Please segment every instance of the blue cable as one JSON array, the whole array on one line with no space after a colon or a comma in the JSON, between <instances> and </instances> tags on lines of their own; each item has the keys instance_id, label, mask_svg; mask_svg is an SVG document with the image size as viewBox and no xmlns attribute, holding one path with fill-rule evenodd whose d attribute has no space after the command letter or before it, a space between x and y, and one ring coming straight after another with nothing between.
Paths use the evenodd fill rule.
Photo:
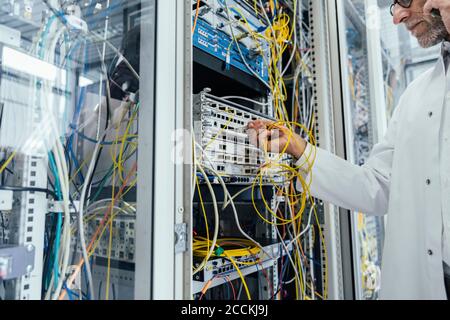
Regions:
<instances>
[{"instance_id":1,"label":"blue cable","mask_svg":"<svg viewBox=\"0 0 450 320\"><path fill-rule=\"evenodd\" d=\"M116 144L118 145L122 143L120 141L116 143L115 141L109 141L101 142L99 141L92 138L88 137L82 133L78 131L75 131L76 134L83 139L95 144L99 143L100 142L101 145L112 145ZM138 138L135 137L129 137L126 141L130 142Z\"/></svg>"},{"instance_id":2,"label":"blue cable","mask_svg":"<svg viewBox=\"0 0 450 320\"><path fill-rule=\"evenodd\" d=\"M55 279L54 284L55 290L59 279L59 267L58 256L57 251L60 245L61 234L62 224L62 213L57 213L57 223L55 241L55 247L54 245L55 250L53 258L54 258L53 265L53 270ZM60 183L53 154L49 152L49 165L52 172L55 178L55 192L58 198L58 200L62 200L61 190L60 187Z\"/></svg>"},{"instance_id":3,"label":"blue cable","mask_svg":"<svg viewBox=\"0 0 450 320\"><path fill-rule=\"evenodd\" d=\"M274 20L277 15L277 8L278 4L277 0L274 0L275 4L274 11L274 13L271 19L270 23L272 24ZM266 31L269 27L269 25L265 26L264 28L264 26L257 29L256 30L257 33L261 33ZM220 4L224 7L227 6L225 2L227 1L225 0L218 0ZM241 13L240 13L232 8L229 10L231 11L238 14L238 15L242 16ZM249 21L249 24L253 25L255 28L256 26L252 24Z\"/></svg>"},{"instance_id":4,"label":"blue cable","mask_svg":"<svg viewBox=\"0 0 450 320\"><path fill-rule=\"evenodd\" d=\"M72 131L68 139L67 145L69 156L73 159L75 167L78 168L79 164L73 149L73 144L75 127L78 122L81 115L81 110L84 103L86 92L86 87L82 87L80 90L80 94L76 106L70 127ZM81 182L84 183L84 177L81 171L79 171L78 176ZM84 57L85 61L87 57L87 46L85 40ZM84 64L83 69L83 75L87 70L87 66L88 65Z\"/></svg>"},{"instance_id":5,"label":"blue cable","mask_svg":"<svg viewBox=\"0 0 450 320\"><path fill-rule=\"evenodd\" d=\"M65 285L67 284L64 284L63 289L65 289L68 295L69 300L72 301L74 300L72 296L72 291Z\"/></svg>"},{"instance_id":6,"label":"blue cable","mask_svg":"<svg viewBox=\"0 0 450 320\"><path fill-rule=\"evenodd\" d=\"M66 290L67 294L68 294L69 300L73 301L74 299L73 300L74 296L76 298L80 298L80 295L67 287L66 283L65 282L62 288L65 290ZM84 298L85 296L83 292L81 292L82 297Z\"/></svg>"},{"instance_id":7,"label":"blue cable","mask_svg":"<svg viewBox=\"0 0 450 320\"><path fill-rule=\"evenodd\" d=\"M86 286L87 288L89 284L89 282L87 276L86 268L86 264L83 265L85 278ZM87 291L87 295L86 293L87 300L91 300L90 294L88 289ZM95 257L91 256L90 260L90 264L92 267L93 263L93 258Z\"/></svg>"}]
</instances>

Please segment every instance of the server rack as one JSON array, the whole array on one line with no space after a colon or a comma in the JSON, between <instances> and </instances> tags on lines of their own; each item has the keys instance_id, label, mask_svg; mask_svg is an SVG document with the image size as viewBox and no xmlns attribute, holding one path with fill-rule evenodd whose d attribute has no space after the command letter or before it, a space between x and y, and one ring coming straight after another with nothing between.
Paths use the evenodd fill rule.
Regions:
<instances>
[{"instance_id":1,"label":"server rack","mask_svg":"<svg viewBox=\"0 0 450 320\"><path fill-rule=\"evenodd\" d=\"M20 0L3 2L0 7L1 40L1 85L2 115L0 144L2 149L2 193L12 205L2 207L2 238L0 255L2 260L1 299L51 299L58 300L93 299L132 299L138 296L144 275L135 276L146 257L151 257L152 246L145 246L144 254L136 254L152 226L153 213L152 206L154 143L153 135L155 106L153 94L155 61L154 46L155 32L155 1L37 1ZM152 272L151 265L146 265L145 277Z\"/></svg>"}]
</instances>

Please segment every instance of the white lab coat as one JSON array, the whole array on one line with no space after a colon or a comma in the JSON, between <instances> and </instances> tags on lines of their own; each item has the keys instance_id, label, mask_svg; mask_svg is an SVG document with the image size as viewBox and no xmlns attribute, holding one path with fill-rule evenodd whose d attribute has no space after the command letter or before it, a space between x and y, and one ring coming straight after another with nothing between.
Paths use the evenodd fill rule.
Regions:
<instances>
[{"instance_id":1,"label":"white lab coat","mask_svg":"<svg viewBox=\"0 0 450 320\"><path fill-rule=\"evenodd\" d=\"M422 75L409 86L403 95L390 123L387 133L383 140L375 146L366 165L359 167L343 160L322 149L317 149L317 157L312 170L312 179L311 192L313 196L347 209L364 212L370 215L381 215L388 214L385 243L382 262L381 287L381 299L446 299L444 283L442 256L442 232L441 191L439 161L439 142L442 113L445 99L450 99L447 95L444 63L442 55L436 66ZM299 164L305 161L304 157L299 160Z\"/></svg>"}]
</instances>

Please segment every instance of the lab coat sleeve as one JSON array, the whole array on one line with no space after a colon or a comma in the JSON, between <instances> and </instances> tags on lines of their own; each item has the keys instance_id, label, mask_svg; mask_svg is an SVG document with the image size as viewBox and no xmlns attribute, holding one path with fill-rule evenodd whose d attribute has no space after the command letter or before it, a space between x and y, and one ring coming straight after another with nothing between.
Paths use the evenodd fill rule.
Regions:
<instances>
[{"instance_id":1,"label":"lab coat sleeve","mask_svg":"<svg viewBox=\"0 0 450 320\"><path fill-rule=\"evenodd\" d=\"M371 215L382 215L387 214L389 198L390 181L399 114L400 107L395 111L384 139L374 147L366 164L360 167L338 157L325 150L308 145L303 155L296 164L301 176L305 179L306 185L310 185L310 192L312 196L346 209L365 213ZM305 186L298 178L297 189L302 191Z\"/></svg>"}]
</instances>

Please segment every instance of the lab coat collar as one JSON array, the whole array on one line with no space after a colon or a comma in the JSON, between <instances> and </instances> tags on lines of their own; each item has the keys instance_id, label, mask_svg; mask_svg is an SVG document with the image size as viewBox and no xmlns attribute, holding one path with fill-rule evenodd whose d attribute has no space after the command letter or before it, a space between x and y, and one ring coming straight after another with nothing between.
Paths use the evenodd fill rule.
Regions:
<instances>
[{"instance_id":1,"label":"lab coat collar","mask_svg":"<svg viewBox=\"0 0 450 320\"><path fill-rule=\"evenodd\" d=\"M444 57L448 54L450 54L450 41L443 41L441 44L441 56Z\"/></svg>"},{"instance_id":2,"label":"lab coat collar","mask_svg":"<svg viewBox=\"0 0 450 320\"><path fill-rule=\"evenodd\" d=\"M450 42L448 41L443 41L441 44L441 53L439 57L438 61L432 69L433 70L431 75L432 77L444 75L445 77L446 72L445 68L444 57L449 54L450 54Z\"/></svg>"}]
</instances>

